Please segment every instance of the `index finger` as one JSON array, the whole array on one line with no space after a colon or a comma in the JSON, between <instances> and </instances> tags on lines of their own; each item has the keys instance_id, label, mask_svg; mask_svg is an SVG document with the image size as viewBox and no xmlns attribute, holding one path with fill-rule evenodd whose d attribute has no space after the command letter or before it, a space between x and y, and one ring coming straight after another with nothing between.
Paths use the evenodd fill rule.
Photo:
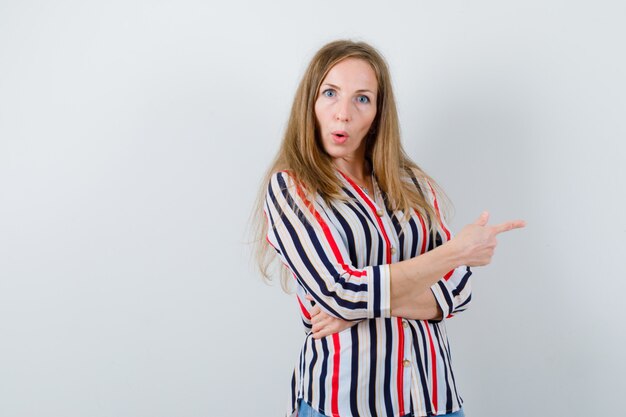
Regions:
<instances>
[{"instance_id":1,"label":"index finger","mask_svg":"<svg viewBox=\"0 0 626 417\"><path fill-rule=\"evenodd\" d=\"M510 221L502 223L498 225L492 226L492 230L497 234L515 229L522 228L526 225L525 221L521 220L513 220L515 221Z\"/></svg>"}]
</instances>

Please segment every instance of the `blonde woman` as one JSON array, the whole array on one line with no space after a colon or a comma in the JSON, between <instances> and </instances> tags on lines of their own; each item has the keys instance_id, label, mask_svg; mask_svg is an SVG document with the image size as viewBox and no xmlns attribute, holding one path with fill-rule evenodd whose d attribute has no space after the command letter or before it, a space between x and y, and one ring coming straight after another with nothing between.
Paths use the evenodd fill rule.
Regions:
<instances>
[{"instance_id":1,"label":"blonde woman","mask_svg":"<svg viewBox=\"0 0 626 417\"><path fill-rule=\"evenodd\" d=\"M283 284L292 279L306 334L291 383L290 415L309 416L463 416L462 405L451 363L445 320L466 309L471 299L470 267L490 264L498 233L525 226L521 220L491 226L486 212L453 238L442 214L442 194L435 182L408 157L401 146L397 114L388 68L383 58L373 47L363 42L338 41L325 45L311 60L297 91L283 142L264 182L258 212L260 266L266 278L270 259L276 255L284 265Z\"/></svg>"}]
</instances>

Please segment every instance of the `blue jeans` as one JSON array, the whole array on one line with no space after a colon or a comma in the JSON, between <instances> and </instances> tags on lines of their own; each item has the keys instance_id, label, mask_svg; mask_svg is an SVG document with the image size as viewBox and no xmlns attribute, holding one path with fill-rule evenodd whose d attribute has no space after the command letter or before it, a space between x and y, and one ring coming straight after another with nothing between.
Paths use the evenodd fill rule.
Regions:
<instances>
[{"instance_id":1,"label":"blue jeans","mask_svg":"<svg viewBox=\"0 0 626 417\"><path fill-rule=\"evenodd\" d=\"M311 408L309 404L302 400L298 400L299 406L298 417L328 417ZM446 414L439 417L466 417L462 409L457 412ZM409 415L406 416L410 417Z\"/></svg>"}]
</instances>

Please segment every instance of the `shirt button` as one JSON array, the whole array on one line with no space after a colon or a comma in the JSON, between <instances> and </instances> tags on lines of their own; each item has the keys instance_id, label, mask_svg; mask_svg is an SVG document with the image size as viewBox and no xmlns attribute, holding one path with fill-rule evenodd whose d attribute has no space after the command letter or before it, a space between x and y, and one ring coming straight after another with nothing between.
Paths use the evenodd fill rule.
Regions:
<instances>
[{"instance_id":1,"label":"shirt button","mask_svg":"<svg viewBox=\"0 0 626 417\"><path fill-rule=\"evenodd\" d=\"M404 367L409 367L411 364L412 363L408 360L406 358L403 362Z\"/></svg>"},{"instance_id":2,"label":"shirt button","mask_svg":"<svg viewBox=\"0 0 626 417\"><path fill-rule=\"evenodd\" d=\"M408 322L405 320L403 320L402 324L404 328L408 328L409 326Z\"/></svg>"},{"instance_id":3,"label":"shirt button","mask_svg":"<svg viewBox=\"0 0 626 417\"><path fill-rule=\"evenodd\" d=\"M391 253L394 254L396 253L396 248L395 247L391 247Z\"/></svg>"},{"instance_id":4,"label":"shirt button","mask_svg":"<svg viewBox=\"0 0 626 417\"><path fill-rule=\"evenodd\" d=\"M378 209L380 210L377 210L376 214L380 217L382 217L384 213L382 209Z\"/></svg>"}]
</instances>

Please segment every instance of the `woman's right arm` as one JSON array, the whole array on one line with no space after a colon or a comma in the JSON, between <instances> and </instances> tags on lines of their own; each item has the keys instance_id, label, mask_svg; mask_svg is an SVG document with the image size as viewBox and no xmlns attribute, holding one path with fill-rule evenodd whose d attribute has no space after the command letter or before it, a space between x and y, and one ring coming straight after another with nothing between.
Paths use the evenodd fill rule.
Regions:
<instances>
[{"instance_id":1,"label":"woman's right arm","mask_svg":"<svg viewBox=\"0 0 626 417\"><path fill-rule=\"evenodd\" d=\"M389 265L380 265L357 268L350 263L350 257L338 231L313 202L309 201L304 191L287 172L278 172L271 176L264 207L268 223L267 241L273 246L282 262L293 273L294 277L323 311L332 316L346 320L356 320L381 317L389 317L391 313Z\"/></svg>"}]
</instances>

